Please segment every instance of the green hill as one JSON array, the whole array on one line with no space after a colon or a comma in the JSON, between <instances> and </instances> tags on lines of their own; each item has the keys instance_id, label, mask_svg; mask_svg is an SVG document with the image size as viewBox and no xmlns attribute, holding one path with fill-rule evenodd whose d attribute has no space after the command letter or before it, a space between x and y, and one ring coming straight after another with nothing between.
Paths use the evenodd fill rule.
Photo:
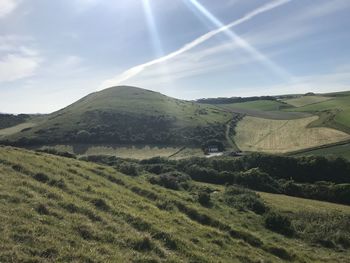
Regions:
<instances>
[{"instance_id":1,"label":"green hill","mask_svg":"<svg viewBox=\"0 0 350 263\"><path fill-rule=\"evenodd\" d=\"M350 212L349 207L315 201L264 194L262 199L250 192L234 193L234 188L228 191L221 186L207 185L193 182L187 190L170 190L151 184L145 179L148 175L144 173L138 177L132 177L121 174L111 167L40 153L0 146L0 262L263 262L279 262L283 261L304 262L348 262L349 250L339 247L328 247L329 242L321 242L325 234L333 233L345 247L349 244L347 223ZM315 219L316 224L309 224L303 233L310 237L312 233L323 245L316 245L302 236L287 237L267 229L264 225L265 216L236 206L235 195L265 203L273 208L296 218L295 225L303 231L305 221ZM211 206L198 203L197 198L199 189L211 189Z\"/></svg>"},{"instance_id":2,"label":"green hill","mask_svg":"<svg viewBox=\"0 0 350 263\"><path fill-rule=\"evenodd\" d=\"M209 139L216 139L225 142L226 123L232 119L232 115L214 106L200 104L171 98L156 92L132 87L115 87L91 94L63 109L42 118L33 125L12 134L8 134L2 138L21 145L73 143L85 143L132 144L199 145Z\"/></svg>"}]
</instances>

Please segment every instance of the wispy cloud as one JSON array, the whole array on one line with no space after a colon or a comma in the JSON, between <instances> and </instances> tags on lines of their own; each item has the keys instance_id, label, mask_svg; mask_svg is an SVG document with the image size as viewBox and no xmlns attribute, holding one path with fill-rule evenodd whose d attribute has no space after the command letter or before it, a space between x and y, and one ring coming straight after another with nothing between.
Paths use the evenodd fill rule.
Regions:
<instances>
[{"instance_id":1,"label":"wispy cloud","mask_svg":"<svg viewBox=\"0 0 350 263\"><path fill-rule=\"evenodd\" d=\"M0 59L0 82L6 82L13 81L21 79L32 76L35 72L39 66L41 59L37 56L30 56L23 54L10 54Z\"/></svg>"},{"instance_id":2,"label":"wispy cloud","mask_svg":"<svg viewBox=\"0 0 350 263\"><path fill-rule=\"evenodd\" d=\"M4 17L8 15L13 12L16 8L19 2L17 1L19 0L0 0L0 18Z\"/></svg>"},{"instance_id":3,"label":"wispy cloud","mask_svg":"<svg viewBox=\"0 0 350 263\"><path fill-rule=\"evenodd\" d=\"M230 23L220 28L211 31L190 42L179 49L169 54L159 58L140 65L134 67L129 69L121 74L111 79L106 80L101 84L100 89L107 88L114 85L118 85L131 78L137 75L148 68L155 65L163 63L172 59L184 53L189 51L198 46L204 43L219 34L248 21L261 14L283 5L291 1L292 0L279 0L267 4L261 7L256 9L249 13L245 15L241 18Z\"/></svg>"},{"instance_id":4,"label":"wispy cloud","mask_svg":"<svg viewBox=\"0 0 350 263\"><path fill-rule=\"evenodd\" d=\"M26 36L16 35L2 35L0 38L0 82L9 82L29 77L34 75L40 64L43 60L39 53L40 52L33 47L34 39L30 37Z\"/></svg>"}]
</instances>

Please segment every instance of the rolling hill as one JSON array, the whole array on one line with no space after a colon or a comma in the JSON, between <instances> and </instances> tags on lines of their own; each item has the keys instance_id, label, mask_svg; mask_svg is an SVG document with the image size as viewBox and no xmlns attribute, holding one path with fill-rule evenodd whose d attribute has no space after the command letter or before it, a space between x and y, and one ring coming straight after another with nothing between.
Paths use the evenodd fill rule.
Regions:
<instances>
[{"instance_id":1,"label":"rolling hill","mask_svg":"<svg viewBox=\"0 0 350 263\"><path fill-rule=\"evenodd\" d=\"M348 206L264 193L260 197L252 192L193 182L188 190L171 190L149 182L147 178L151 174L145 173L137 177L127 176L108 166L9 147L0 147L0 262L251 262L346 262L350 256L347 248L349 231L347 227L350 211ZM277 213L288 215L300 233L293 237L277 233L266 226L266 220ZM246 198L255 200L277 211L269 217L235 205ZM198 191L211 191L210 207L197 199ZM323 240L325 236L338 242L343 246L329 247L331 241ZM314 218L318 224L306 223Z\"/></svg>"},{"instance_id":2,"label":"rolling hill","mask_svg":"<svg viewBox=\"0 0 350 263\"><path fill-rule=\"evenodd\" d=\"M207 105L202 105L195 103L171 98L156 92L132 87L113 87L87 96L67 107L61 110L36 120L31 120L30 125L18 130L16 126L6 133L0 131L3 140L7 140L18 145L80 143L133 144L180 145L199 145L209 139L214 139L225 141L226 124L232 120L233 115L215 106Z\"/></svg>"}]
</instances>

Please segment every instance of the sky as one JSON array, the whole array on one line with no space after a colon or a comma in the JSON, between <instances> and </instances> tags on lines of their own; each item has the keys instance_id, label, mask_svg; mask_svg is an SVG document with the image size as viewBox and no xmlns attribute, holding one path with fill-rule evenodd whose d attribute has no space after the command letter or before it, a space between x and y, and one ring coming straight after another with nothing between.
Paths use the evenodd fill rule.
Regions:
<instances>
[{"instance_id":1,"label":"sky","mask_svg":"<svg viewBox=\"0 0 350 263\"><path fill-rule=\"evenodd\" d=\"M160 92L169 96L189 100L211 97L225 97L290 94L312 92L320 93L334 91L350 90L350 0L148 0L58 0L54 1L40 0L0 0L0 113L49 113L60 109L89 94L112 86L123 85L135 86Z\"/></svg>"}]
</instances>

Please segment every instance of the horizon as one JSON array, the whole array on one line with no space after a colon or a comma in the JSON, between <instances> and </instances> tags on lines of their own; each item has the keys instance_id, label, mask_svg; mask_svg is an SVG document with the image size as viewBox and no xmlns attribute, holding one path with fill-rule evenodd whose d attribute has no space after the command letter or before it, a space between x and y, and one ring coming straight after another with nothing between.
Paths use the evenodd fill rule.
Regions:
<instances>
[{"instance_id":1,"label":"horizon","mask_svg":"<svg viewBox=\"0 0 350 263\"><path fill-rule=\"evenodd\" d=\"M115 88L121 87L134 88L141 89L153 92L156 92L164 95L166 94L161 93L161 92L148 89L144 89L139 87L133 86L121 85L119 86L115 86L103 89L103 90L99 91L95 91L91 93L84 95L85 96L79 98L75 101L57 110L50 112L15 112L17 113L9 112L4 112L0 111L0 114L21 115L19 114L38 115L44 115L51 114L57 111L59 111L77 102L81 99L92 94L100 92L104 90ZM317 93L312 91L308 91L304 93L276 94L265 94L259 95L245 96L241 96L219 97L208 97L196 98L189 100L174 97L170 97L173 98L178 99L186 101L192 101L197 102L198 100L228 98L246 98L268 96L274 97L285 96L294 96L303 95L307 93L314 93L317 95L329 94L327 93ZM336 93L349 92L350 90L341 90L343 91L329 92L332 93Z\"/></svg>"},{"instance_id":2,"label":"horizon","mask_svg":"<svg viewBox=\"0 0 350 263\"><path fill-rule=\"evenodd\" d=\"M349 56L350 34L346 31L350 20L347 14L350 9L350 2L346 0L300 2L293 0L271 0L257 1L222 0L220 4L205 0L158 1L150 0L130 0L116 3L104 0L63 0L59 2L4 0L0 2L0 19L3 23L0 29L0 87L3 100L0 107L0 112L16 114L44 114L56 111L93 92L115 85L134 86L159 92L168 96L185 100L193 100L203 98L232 97L273 96L288 94L323 93L346 91L350 90L350 71Z\"/></svg>"}]
</instances>

